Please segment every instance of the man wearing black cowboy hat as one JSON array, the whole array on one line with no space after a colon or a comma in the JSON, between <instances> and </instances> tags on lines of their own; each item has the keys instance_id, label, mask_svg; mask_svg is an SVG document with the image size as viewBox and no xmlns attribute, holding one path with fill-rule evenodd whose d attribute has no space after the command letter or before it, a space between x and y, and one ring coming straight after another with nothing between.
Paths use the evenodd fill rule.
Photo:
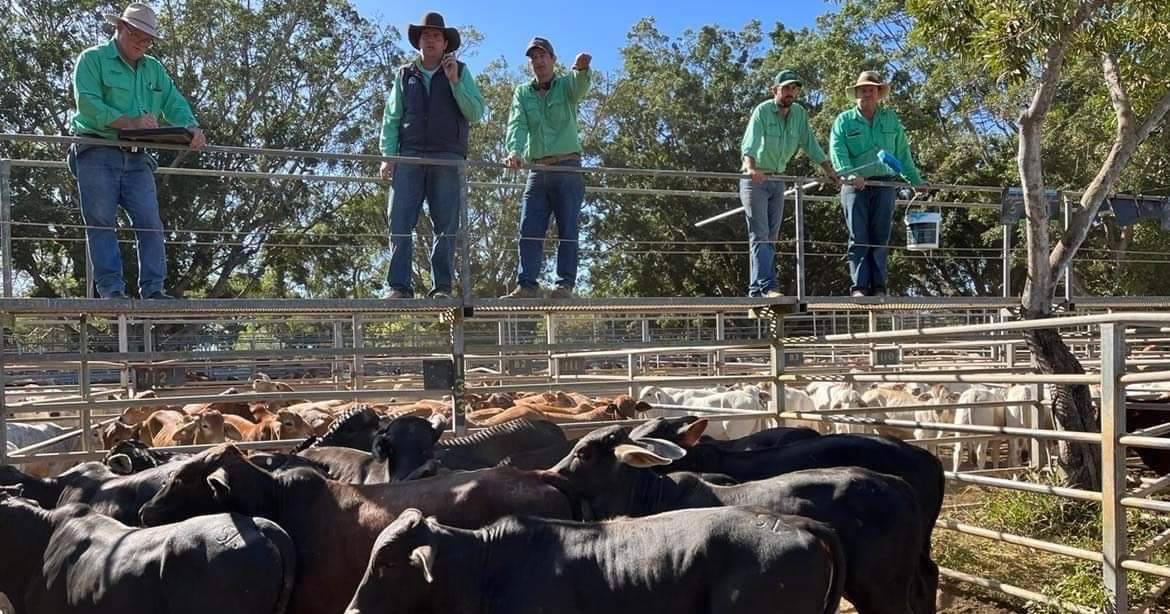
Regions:
<instances>
[{"instance_id":1,"label":"man wearing black cowboy hat","mask_svg":"<svg viewBox=\"0 0 1170 614\"><path fill-rule=\"evenodd\" d=\"M408 39L420 56L399 70L385 106L380 148L383 155L453 160L466 159L470 123L480 121L484 113L484 101L470 70L452 54L462 43L458 31L445 26L442 14L430 12L423 16L421 23L409 25ZM457 166L382 162L380 177L393 180L389 208L391 255L388 298L405 299L414 297L411 274L413 234L425 198L436 238L430 256L433 286L430 297L449 298L452 292L455 238L459 225L460 185Z\"/></svg>"}]
</instances>

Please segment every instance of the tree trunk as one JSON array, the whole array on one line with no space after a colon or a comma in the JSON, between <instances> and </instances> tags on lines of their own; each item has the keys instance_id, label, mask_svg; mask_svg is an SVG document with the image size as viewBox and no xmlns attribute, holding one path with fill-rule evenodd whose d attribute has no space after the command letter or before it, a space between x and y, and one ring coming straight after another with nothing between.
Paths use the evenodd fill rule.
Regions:
<instances>
[{"instance_id":1,"label":"tree trunk","mask_svg":"<svg viewBox=\"0 0 1170 614\"><path fill-rule=\"evenodd\" d=\"M1054 385L1049 387L1052 393L1051 407L1055 423L1060 430L1091 433L1100 433L1099 415L1092 402L1088 385L1073 385ZM1026 330L1025 340L1042 374L1085 374L1084 370L1079 361L1064 342L1058 330L1052 329ZM1101 460L1100 447L1094 444L1062 441L1059 446L1059 465L1070 487L1098 491L1101 487ZM1027 320L1046 316L1033 314L1024 316Z\"/></svg>"}]
</instances>

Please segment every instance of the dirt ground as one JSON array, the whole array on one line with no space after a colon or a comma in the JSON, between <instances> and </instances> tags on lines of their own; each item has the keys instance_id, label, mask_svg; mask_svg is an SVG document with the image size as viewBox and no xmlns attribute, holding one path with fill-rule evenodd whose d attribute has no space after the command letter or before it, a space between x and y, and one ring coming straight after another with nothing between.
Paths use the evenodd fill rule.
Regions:
<instances>
[{"instance_id":1,"label":"dirt ground","mask_svg":"<svg viewBox=\"0 0 1170 614\"><path fill-rule=\"evenodd\" d=\"M944 609L939 609L938 614L1014 614L1016 610L1007 609L997 604L992 604L979 601L963 595L954 595L950 606Z\"/></svg>"}]
</instances>

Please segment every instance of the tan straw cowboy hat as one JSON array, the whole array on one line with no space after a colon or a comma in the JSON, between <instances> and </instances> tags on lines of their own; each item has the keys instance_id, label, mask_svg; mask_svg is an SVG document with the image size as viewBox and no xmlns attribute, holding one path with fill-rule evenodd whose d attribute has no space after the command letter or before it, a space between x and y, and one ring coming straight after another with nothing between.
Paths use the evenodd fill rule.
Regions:
<instances>
[{"instance_id":1,"label":"tan straw cowboy hat","mask_svg":"<svg viewBox=\"0 0 1170 614\"><path fill-rule=\"evenodd\" d=\"M128 5L120 16L112 13L104 13L105 20L111 24L116 25L120 22L124 23L156 39L161 38L157 31L157 17L153 9L144 3L135 2Z\"/></svg>"}]
</instances>

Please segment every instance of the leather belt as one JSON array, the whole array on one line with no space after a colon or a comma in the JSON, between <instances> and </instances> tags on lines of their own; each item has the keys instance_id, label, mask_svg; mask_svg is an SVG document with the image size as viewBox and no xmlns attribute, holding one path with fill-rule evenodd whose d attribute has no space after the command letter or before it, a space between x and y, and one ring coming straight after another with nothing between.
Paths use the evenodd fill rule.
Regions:
<instances>
[{"instance_id":1,"label":"leather belt","mask_svg":"<svg viewBox=\"0 0 1170 614\"><path fill-rule=\"evenodd\" d=\"M115 147L131 153L138 153L144 151L142 147L136 146L130 146L120 145L113 143L106 145L90 145L93 146L102 146ZM106 140L110 140L100 135L94 134L80 134L76 136L82 137Z\"/></svg>"}]
</instances>

